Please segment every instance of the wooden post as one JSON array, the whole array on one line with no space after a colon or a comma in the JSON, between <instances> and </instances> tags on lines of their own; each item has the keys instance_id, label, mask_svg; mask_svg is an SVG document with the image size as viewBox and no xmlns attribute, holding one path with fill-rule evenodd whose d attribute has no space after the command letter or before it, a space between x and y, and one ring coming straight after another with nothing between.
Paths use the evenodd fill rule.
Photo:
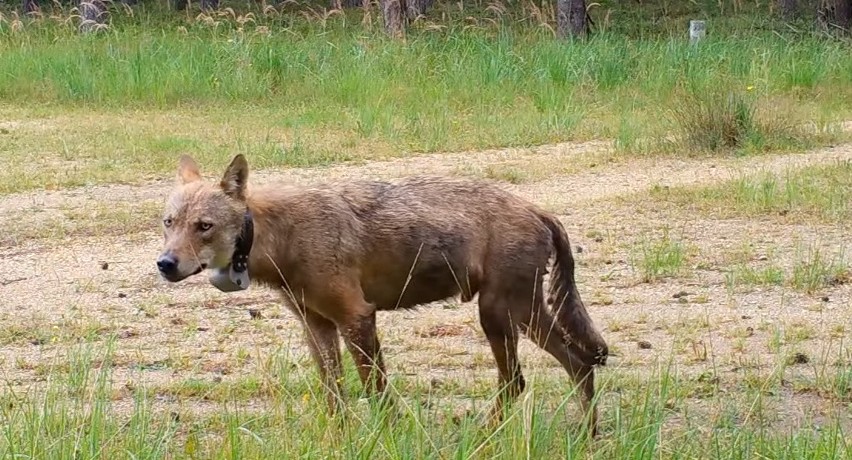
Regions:
<instances>
[{"instance_id":1,"label":"wooden post","mask_svg":"<svg viewBox=\"0 0 852 460\"><path fill-rule=\"evenodd\" d=\"M690 43L694 45L704 38L706 34L706 25L705 21L701 20L691 20L689 24L689 35Z\"/></svg>"}]
</instances>

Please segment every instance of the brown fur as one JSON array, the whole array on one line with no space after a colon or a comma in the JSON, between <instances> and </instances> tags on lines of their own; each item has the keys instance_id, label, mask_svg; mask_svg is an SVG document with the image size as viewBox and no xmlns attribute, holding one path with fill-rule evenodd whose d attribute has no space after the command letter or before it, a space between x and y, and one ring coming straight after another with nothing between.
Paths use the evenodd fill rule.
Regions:
<instances>
[{"instance_id":1,"label":"brown fur","mask_svg":"<svg viewBox=\"0 0 852 460\"><path fill-rule=\"evenodd\" d=\"M581 387L583 406L591 411L592 430L596 428L597 410L591 405L594 392L594 364L605 364L609 349L585 309L574 280L574 261L566 232L557 218L533 205L489 183L459 178L411 177L395 184L373 181L339 183L321 187L299 187L277 184L247 189L248 167L243 155L236 156L218 185L202 181L196 162L185 155L180 161L177 186L166 203L164 257L174 257L177 269L165 278L177 282L206 268L227 266L247 207L254 216L254 243L249 262L251 280L286 292L286 303L302 319L310 348L327 388L332 409L339 398L340 355L339 334L359 366L360 378L368 391L382 392L385 387L385 369L375 324L377 310L404 309L456 296L467 302L478 294L480 323L495 355L502 391L494 412L498 417L504 400L510 401L523 391L525 385L517 355L518 329L555 357ZM551 256L555 256L548 297L554 308L546 307L542 287ZM208 230L202 223L214 224Z\"/></svg>"}]
</instances>

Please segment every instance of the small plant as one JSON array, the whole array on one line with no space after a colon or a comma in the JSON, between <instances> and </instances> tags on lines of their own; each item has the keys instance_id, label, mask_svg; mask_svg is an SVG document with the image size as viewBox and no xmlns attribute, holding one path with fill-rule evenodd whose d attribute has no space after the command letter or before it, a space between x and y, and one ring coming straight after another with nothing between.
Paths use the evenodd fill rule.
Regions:
<instances>
[{"instance_id":1,"label":"small plant","mask_svg":"<svg viewBox=\"0 0 852 460\"><path fill-rule=\"evenodd\" d=\"M750 267L744 264L739 264L725 274L726 283L730 290L740 285L755 286L763 286L782 285L785 278L784 271L779 267L772 265L761 268L756 268Z\"/></svg>"},{"instance_id":2,"label":"small plant","mask_svg":"<svg viewBox=\"0 0 852 460\"><path fill-rule=\"evenodd\" d=\"M505 167L503 168L495 166L488 166L485 171L485 176L489 179L507 182L513 184L520 184L528 181L528 176L524 170L511 167Z\"/></svg>"},{"instance_id":3,"label":"small plant","mask_svg":"<svg viewBox=\"0 0 852 460\"><path fill-rule=\"evenodd\" d=\"M682 141L688 147L702 151L734 150L741 149L758 151L767 149L777 144L787 145L795 136L792 129L786 121L780 118L770 120L766 117L759 117L755 98L750 94L751 90L741 91L733 89L725 90L710 90L703 88L688 93L680 105L675 106L672 112L673 121L679 128Z\"/></svg>"},{"instance_id":4,"label":"small plant","mask_svg":"<svg viewBox=\"0 0 852 460\"><path fill-rule=\"evenodd\" d=\"M688 94L684 99L683 104L673 110L675 120L681 129L685 141L690 147L706 150L713 151L723 148L734 148L742 146L749 135L756 131L755 108L753 101L736 92L700 92L696 91Z\"/></svg>"},{"instance_id":5,"label":"small plant","mask_svg":"<svg viewBox=\"0 0 852 460\"><path fill-rule=\"evenodd\" d=\"M673 277L679 275L682 269L686 258L683 245L678 241L673 240L669 237L668 232L665 232L662 238L656 242L643 241L640 250L638 261L634 259L634 268L637 264L641 275L642 282L651 282L666 277Z\"/></svg>"},{"instance_id":6,"label":"small plant","mask_svg":"<svg viewBox=\"0 0 852 460\"><path fill-rule=\"evenodd\" d=\"M819 220L832 223L848 221L852 214L852 162L847 160L789 170L782 174L768 172L742 177L711 185L697 187L691 186L651 189L651 196L656 200L674 204L692 210L697 208L709 213L725 216L769 216L795 222ZM746 259L751 257L750 249L732 254L732 258Z\"/></svg>"},{"instance_id":7,"label":"small plant","mask_svg":"<svg viewBox=\"0 0 852 460\"><path fill-rule=\"evenodd\" d=\"M837 284L842 284L848 281L850 277L850 269L844 258L842 253L831 259L826 258L819 248L813 247L808 250L807 254L803 254L799 251L790 282L794 289L811 294L826 286Z\"/></svg>"}]
</instances>

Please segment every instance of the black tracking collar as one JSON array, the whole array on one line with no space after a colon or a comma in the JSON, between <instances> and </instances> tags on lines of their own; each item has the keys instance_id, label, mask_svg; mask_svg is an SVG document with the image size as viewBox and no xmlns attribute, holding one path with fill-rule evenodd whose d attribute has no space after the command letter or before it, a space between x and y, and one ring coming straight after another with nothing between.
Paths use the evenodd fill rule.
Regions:
<instances>
[{"instance_id":1,"label":"black tracking collar","mask_svg":"<svg viewBox=\"0 0 852 460\"><path fill-rule=\"evenodd\" d=\"M244 221L241 233L237 239L234 252L232 256L232 267L234 271L239 273L247 270L249 257L253 242L254 231L251 211L247 209L244 217Z\"/></svg>"}]
</instances>

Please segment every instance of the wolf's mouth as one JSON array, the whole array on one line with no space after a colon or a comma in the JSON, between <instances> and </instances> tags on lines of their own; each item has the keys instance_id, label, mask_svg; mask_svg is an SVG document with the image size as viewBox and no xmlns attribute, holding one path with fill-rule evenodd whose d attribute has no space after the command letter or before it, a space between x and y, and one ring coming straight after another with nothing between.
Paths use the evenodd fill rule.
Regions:
<instances>
[{"instance_id":1,"label":"wolf's mouth","mask_svg":"<svg viewBox=\"0 0 852 460\"><path fill-rule=\"evenodd\" d=\"M587 365L593 366L595 365L602 366L606 366L607 359L609 354L607 349L602 347L595 350L590 350L585 346L570 340L569 337L569 349Z\"/></svg>"},{"instance_id":2,"label":"wolf's mouth","mask_svg":"<svg viewBox=\"0 0 852 460\"><path fill-rule=\"evenodd\" d=\"M200 273L207 268L207 264L201 264L192 272L188 274L182 274L178 273L172 274L161 274L162 277L168 281L174 283L182 281L192 276L196 275Z\"/></svg>"}]
</instances>

